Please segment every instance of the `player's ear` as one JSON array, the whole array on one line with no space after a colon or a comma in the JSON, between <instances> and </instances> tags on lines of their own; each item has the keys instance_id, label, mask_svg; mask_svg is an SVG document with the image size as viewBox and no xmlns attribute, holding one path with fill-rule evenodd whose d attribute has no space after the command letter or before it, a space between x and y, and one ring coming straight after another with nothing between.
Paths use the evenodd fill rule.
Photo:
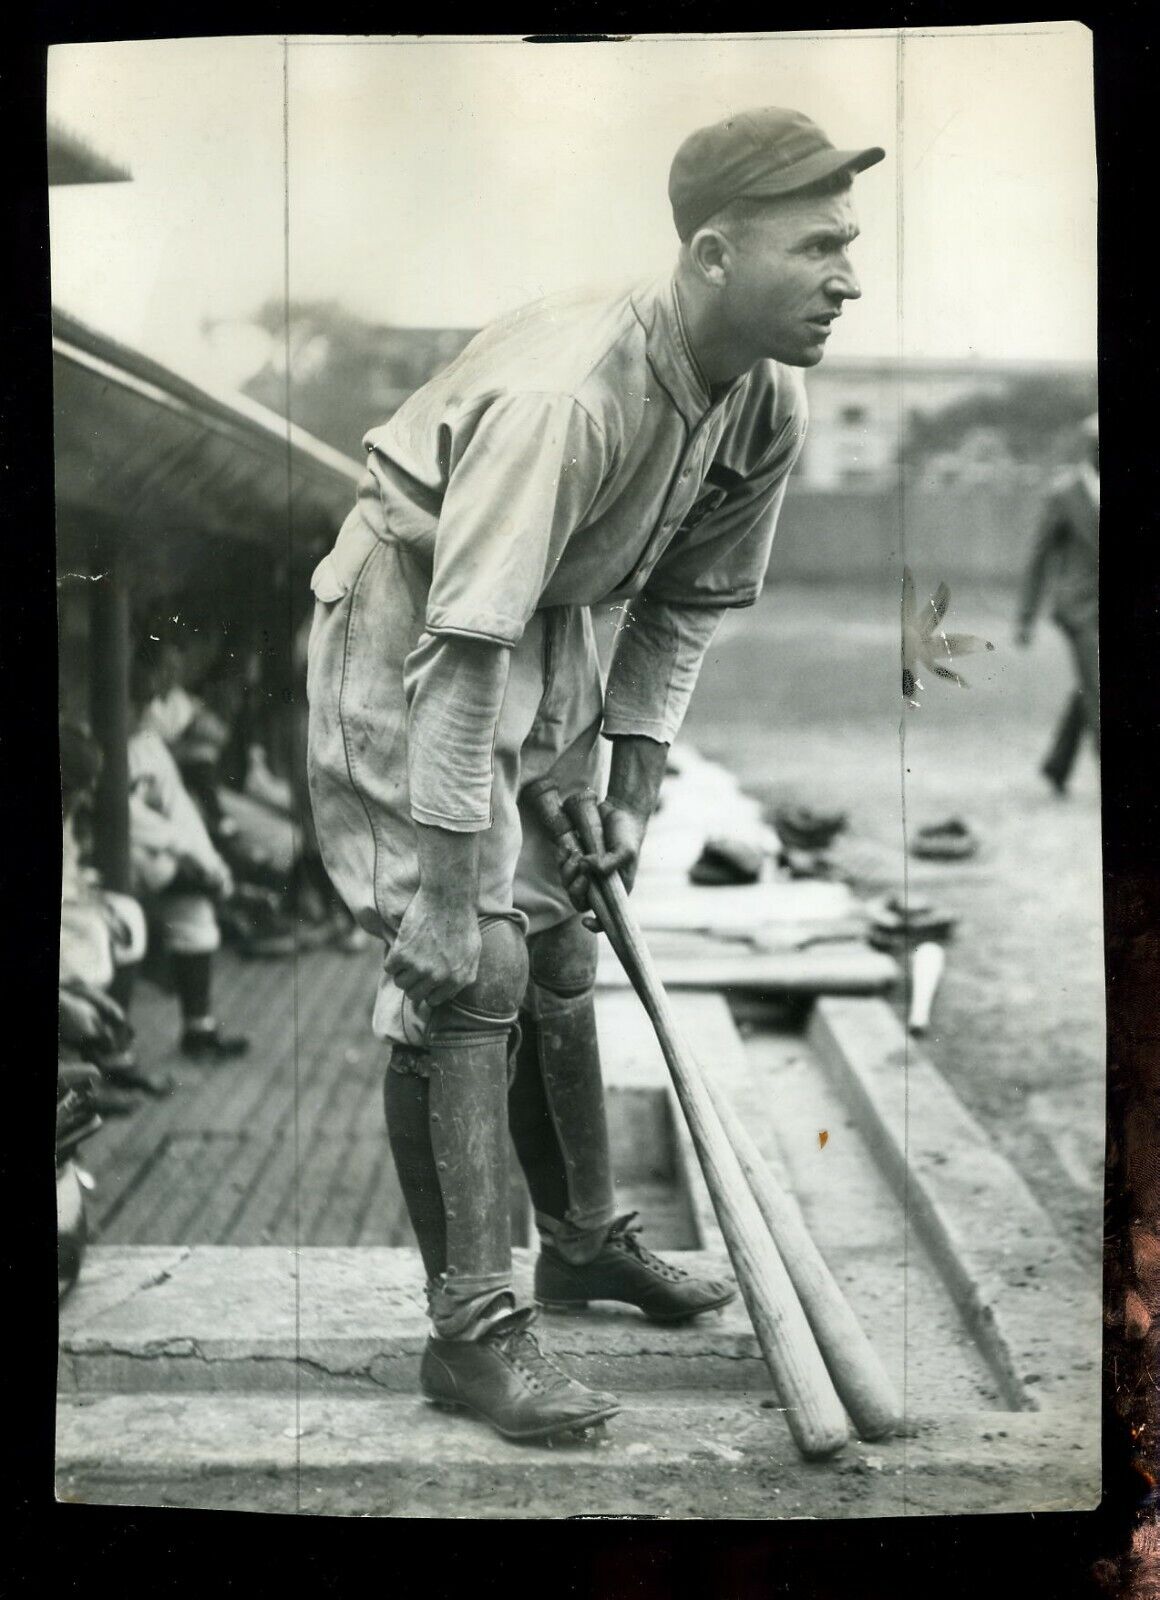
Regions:
<instances>
[{"instance_id":1,"label":"player's ear","mask_svg":"<svg viewBox=\"0 0 1160 1600\"><path fill-rule=\"evenodd\" d=\"M697 230L689 241L687 248L690 261L703 281L715 288L723 287L727 279L733 248L724 234L716 228L707 225Z\"/></svg>"}]
</instances>

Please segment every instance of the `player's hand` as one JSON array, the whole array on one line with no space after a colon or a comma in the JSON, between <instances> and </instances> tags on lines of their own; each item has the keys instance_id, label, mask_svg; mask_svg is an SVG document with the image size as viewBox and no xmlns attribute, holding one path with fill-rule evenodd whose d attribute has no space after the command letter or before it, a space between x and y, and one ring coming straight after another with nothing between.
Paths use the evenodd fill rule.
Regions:
<instances>
[{"instance_id":1,"label":"player's hand","mask_svg":"<svg viewBox=\"0 0 1160 1600\"><path fill-rule=\"evenodd\" d=\"M592 879L607 879L617 872L630 893L634 883L648 819L610 799L599 806L603 827L603 851L574 855L561 864L561 873L570 898L578 910L590 913L585 919L585 926L595 933L600 927L591 909L589 886Z\"/></svg>"},{"instance_id":2,"label":"player's hand","mask_svg":"<svg viewBox=\"0 0 1160 1600\"><path fill-rule=\"evenodd\" d=\"M383 968L413 1002L434 1006L446 1003L476 978L482 944L475 907L465 907L462 899L448 900L421 888L407 907Z\"/></svg>"}]
</instances>

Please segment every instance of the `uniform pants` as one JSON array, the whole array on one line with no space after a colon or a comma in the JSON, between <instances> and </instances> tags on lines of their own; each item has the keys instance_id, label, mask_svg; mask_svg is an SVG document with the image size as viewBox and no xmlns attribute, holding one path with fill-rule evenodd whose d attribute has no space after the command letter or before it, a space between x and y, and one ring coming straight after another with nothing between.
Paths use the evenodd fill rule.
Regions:
<instances>
[{"instance_id":1,"label":"uniform pants","mask_svg":"<svg viewBox=\"0 0 1160 1600\"><path fill-rule=\"evenodd\" d=\"M380 540L357 516L350 517L315 584L316 606L308 653L308 778L321 856L332 881L358 923L389 946L419 882L415 829L409 803L404 664L424 634L428 576L418 558L395 540ZM480 835L479 917L510 919L526 933L548 930L575 914L559 876L554 843L519 797L529 782L551 775L562 792L600 783L602 691L591 617L585 607L561 606L535 612L515 647L494 745L490 827ZM373 1027L377 1036L419 1046L426 1039L426 1007L414 1005L384 974L376 998Z\"/></svg>"}]
</instances>

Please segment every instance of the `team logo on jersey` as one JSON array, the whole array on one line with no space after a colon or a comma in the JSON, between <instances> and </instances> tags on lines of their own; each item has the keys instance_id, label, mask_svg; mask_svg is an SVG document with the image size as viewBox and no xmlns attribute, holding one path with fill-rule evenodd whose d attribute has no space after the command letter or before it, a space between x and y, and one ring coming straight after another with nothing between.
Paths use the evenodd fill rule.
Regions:
<instances>
[{"instance_id":1,"label":"team logo on jersey","mask_svg":"<svg viewBox=\"0 0 1160 1600\"><path fill-rule=\"evenodd\" d=\"M690 532L724 504L730 494L744 483L743 475L715 461L708 471L700 494L682 523L681 532Z\"/></svg>"}]
</instances>

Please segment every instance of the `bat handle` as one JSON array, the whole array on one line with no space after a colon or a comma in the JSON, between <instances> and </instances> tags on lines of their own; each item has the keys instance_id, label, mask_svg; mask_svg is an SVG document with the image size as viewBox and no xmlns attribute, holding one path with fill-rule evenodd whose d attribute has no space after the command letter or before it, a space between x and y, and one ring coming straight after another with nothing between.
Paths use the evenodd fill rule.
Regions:
<instances>
[{"instance_id":1,"label":"bat handle","mask_svg":"<svg viewBox=\"0 0 1160 1600\"><path fill-rule=\"evenodd\" d=\"M566 814L554 781L549 776L534 781L521 791L521 800L528 804L539 822L561 847L569 842L573 827Z\"/></svg>"},{"instance_id":2,"label":"bat handle","mask_svg":"<svg viewBox=\"0 0 1160 1600\"><path fill-rule=\"evenodd\" d=\"M600 853L604 850L603 820L600 813L598 796L592 789L583 789L567 797L562 804L562 808L586 853Z\"/></svg>"},{"instance_id":3,"label":"bat handle","mask_svg":"<svg viewBox=\"0 0 1160 1600\"><path fill-rule=\"evenodd\" d=\"M562 863L572 856L581 854L588 846L582 844L574 832L554 782L550 777L534 781L522 791L521 798L532 810L538 821L555 840L559 859ZM589 885L589 898L592 908L618 956L624 961L623 951L617 937L614 923L600 883L594 882ZM592 795L595 817L599 824L599 813L595 808L595 796ZM598 843L591 848L600 849Z\"/></svg>"}]
</instances>

